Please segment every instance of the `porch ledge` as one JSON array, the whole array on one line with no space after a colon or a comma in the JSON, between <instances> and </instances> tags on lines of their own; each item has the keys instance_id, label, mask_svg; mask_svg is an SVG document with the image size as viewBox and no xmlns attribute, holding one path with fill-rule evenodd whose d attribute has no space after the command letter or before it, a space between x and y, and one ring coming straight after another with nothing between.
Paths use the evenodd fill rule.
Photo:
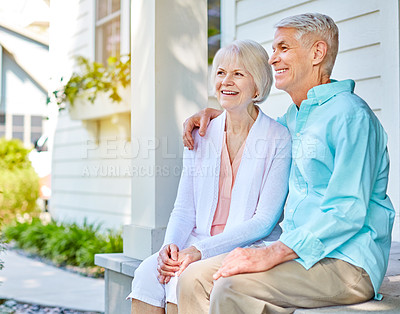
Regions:
<instances>
[{"instance_id":1,"label":"porch ledge","mask_svg":"<svg viewBox=\"0 0 400 314\"><path fill-rule=\"evenodd\" d=\"M133 277L135 271L139 266L142 261L137 259L131 258L127 256L122 253L113 253L109 254L95 254L95 263L96 265L115 272L123 274L127 276Z\"/></svg>"}]
</instances>

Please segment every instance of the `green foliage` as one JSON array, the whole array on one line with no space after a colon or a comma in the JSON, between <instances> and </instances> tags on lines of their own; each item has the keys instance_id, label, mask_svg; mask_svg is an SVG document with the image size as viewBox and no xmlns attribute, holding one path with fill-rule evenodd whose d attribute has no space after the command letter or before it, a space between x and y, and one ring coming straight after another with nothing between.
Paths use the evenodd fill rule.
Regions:
<instances>
[{"instance_id":1,"label":"green foliage","mask_svg":"<svg viewBox=\"0 0 400 314\"><path fill-rule=\"evenodd\" d=\"M216 35L220 33L220 30L215 27L209 27L208 30L208 37L211 37Z\"/></svg>"},{"instance_id":2,"label":"green foliage","mask_svg":"<svg viewBox=\"0 0 400 314\"><path fill-rule=\"evenodd\" d=\"M16 139L8 140L1 138L0 141L0 169L4 169L13 170L17 168L20 169L29 167L31 165L29 160L28 155L30 151L24 147L21 141Z\"/></svg>"},{"instance_id":3,"label":"green foliage","mask_svg":"<svg viewBox=\"0 0 400 314\"><path fill-rule=\"evenodd\" d=\"M51 260L58 265L69 265L83 267L94 267L94 255L98 253L109 253L122 252L122 236L120 232L109 230L103 234L100 230L101 225L90 224L85 221L81 227L75 223L58 223L53 220L47 224L42 222L39 218L34 218L30 221L26 222L15 222L5 227L3 231L3 235L6 241L14 240L17 247L29 252Z\"/></svg>"},{"instance_id":4,"label":"green foliage","mask_svg":"<svg viewBox=\"0 0 400 314\"><path fill-rule=\"evenodd\" d=\"M118 58L116 57L112 57L108 58L108 64L106 67L102 64L90 61L86 58L79 56L76 59L78 65L80 69L79 73L73 73L68 82L64 85L62 77L61 80L62 87L52 92L52 96L48 99L48 103L53 100L58 104L60 110L65 108L65 103L66 101L73 105L77 97L85 97L89 102L93 103L97 97L98 93L109 93L109 98L114 102L119 102L122 100L118 92L118 88L122 87L125 88L130 84L131 75L130 71L131 67L131 59L129 54Z\"/></svg>"},{"instance_id":5,"label":"green foliage","mask_svg":"<svg viewBox=\"0 0 400 314\"><path fill-rule=\"evenodd\" d=\"M39 210L36 202L39 196L39 179L28 158L29 149L28 151L19 140L10 140L0 139L0 211L1 223L6 223L12 220L19 214L29 213L34 214Z\"/></svg>"}]
</instances>

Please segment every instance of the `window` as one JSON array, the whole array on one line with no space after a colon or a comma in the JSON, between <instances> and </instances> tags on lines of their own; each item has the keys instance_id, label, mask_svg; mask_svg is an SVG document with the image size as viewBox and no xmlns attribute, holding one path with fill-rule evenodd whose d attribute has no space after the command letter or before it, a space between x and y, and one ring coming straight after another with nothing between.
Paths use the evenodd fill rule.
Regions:
<instances>
[{"instance_id":1,"label":"window","mask_svg":"<svg viewBox=\"0 0 400 314\"><path fill-rule=\"evenodd\" d=\"M12 138L20 139L22 142L24 139L24 116L22 115L13 115L12 118Z\"/></svg>"},{"instance_id":2,"label":"window","mask_svg":"<svg viewBox=\"0 0 400 314\"><path fill-rule=\"evenodd\" d=\"M31 116L31 143L35 145L36 141L42 136L43 126L43 117L41 116Z\"/></svg>"},{"instance_id":3,"label":"window","mask_svg":"<svg viewBox=\"0 0 400 314\"><path fill-rule=\"evenodd\" d=\"M22 127L23 129L24 123L24 116L22 115L13 115L13 126L18 127Z\"/></svg>"},{"instance_id":4,"label":"window","mask_svg":"<svg viewBox=\"0 0 400 314\"><path fill-rule=\"evenodd\" d=\"M107 59L111 56L120 56L121 34L121 0L96 0L96 47L95 51L96 53L96 61L105 65L107 64Z\"/></svg>"}]
</instances>

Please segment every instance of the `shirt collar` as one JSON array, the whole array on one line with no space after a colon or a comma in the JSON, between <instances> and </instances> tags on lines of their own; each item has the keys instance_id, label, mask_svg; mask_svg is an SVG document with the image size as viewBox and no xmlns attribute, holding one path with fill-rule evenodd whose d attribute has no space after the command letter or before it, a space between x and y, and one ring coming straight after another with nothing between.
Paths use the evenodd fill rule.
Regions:
<instances>
[{"instance_id":1,"label":"shirt collar","mask_svg":"<svg viewBox=\"0 0 400 314\"><path fill-rule=\"evenodd\" d=\"M331 78L331 83L323 84L314 87L308 91L307 96L307 100L311 100L314 103L321 105L330 99L334 96L342 92L354 92L355 82L349 79L348 80L338 81Z\"/></svg>"}]
</instances>

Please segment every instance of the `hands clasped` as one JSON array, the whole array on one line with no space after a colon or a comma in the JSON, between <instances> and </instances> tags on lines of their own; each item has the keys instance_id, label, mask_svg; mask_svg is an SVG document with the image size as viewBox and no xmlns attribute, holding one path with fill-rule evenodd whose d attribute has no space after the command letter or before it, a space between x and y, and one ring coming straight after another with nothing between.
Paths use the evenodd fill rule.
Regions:
<instances>
[{"instance_id":1,"label":"hands clasped","mask_svg":"<svg viewBox=\"0 0 400 314\"><path fill-rule=\"evenodd\" d=\"M201 253L195 247L191 246L183 250L179 251L179 248L174 244L168 244L163 247L160 251L157 259L158 263L157 269L159 274L158 279L161 284L166 284L170 281L171 277L178 276L186 269L189 264L201 259Z\"/></svg>"}]
</instances>

